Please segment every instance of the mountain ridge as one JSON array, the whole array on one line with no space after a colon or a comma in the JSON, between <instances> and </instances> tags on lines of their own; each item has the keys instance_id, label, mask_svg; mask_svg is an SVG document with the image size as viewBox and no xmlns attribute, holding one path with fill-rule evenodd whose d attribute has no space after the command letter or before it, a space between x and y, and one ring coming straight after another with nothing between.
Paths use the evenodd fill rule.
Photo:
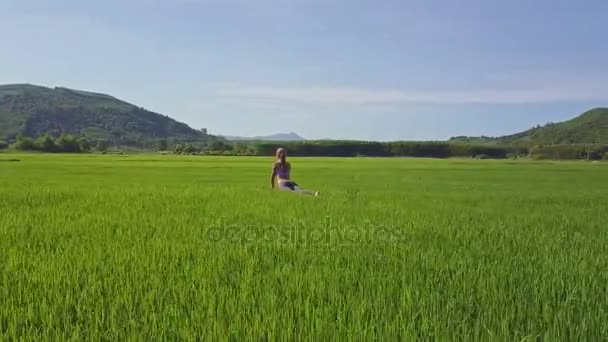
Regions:
<instances>
[{"instance_id":1,"label":"mountain ridge","mask_svg":"<svg viewBox=\"0 0 608 342\"><path fill-rule=\"evenodd\" d=\"M165 139L179 141L204 141L213 137L193 128L166 115L156 113L106 94L60 87L53 88L28 84L0 85L0 136L13 140L19 135L34 137L46 134L58 136L64 133L96 140L106 140L114 145L137 145L147 141Z\"/></svg>"},{"instance_id":2,"label":"mountain ridge","mask_svg":"<svg viewBox=\"0 0 608 342\"><path fill-rule=\"evenodd\" d=\"M608 144L608 108L602 107L598 107L587 111L572 119L555 123L548 123L543 126L539 125L524 131L508 135L498 137L474 136L473 137L465 136L453 137L448 141L455 142L506 145L539 145L546 144L550 145L561 144Z\"/></svg>"}]
</instances>

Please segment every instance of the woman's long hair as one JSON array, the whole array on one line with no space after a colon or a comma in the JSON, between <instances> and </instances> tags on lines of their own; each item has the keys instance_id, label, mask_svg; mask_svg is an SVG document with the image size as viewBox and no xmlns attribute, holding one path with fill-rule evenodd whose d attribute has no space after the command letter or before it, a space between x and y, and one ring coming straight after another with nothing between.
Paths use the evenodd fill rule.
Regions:
<instances>
[{"instance_id":1,"label":"woman's long hair","mask_svg":"<svg viewBox=\"0 0 608 342\"><path fill-rule=\"evenodd\" d=\"M283 148L278 148L276 151L275 155L277 160L280 160L282 163L285 162L286 156L286 150ZM282 158L281 156L282 154Z\"/></svg>"}]
</instances>

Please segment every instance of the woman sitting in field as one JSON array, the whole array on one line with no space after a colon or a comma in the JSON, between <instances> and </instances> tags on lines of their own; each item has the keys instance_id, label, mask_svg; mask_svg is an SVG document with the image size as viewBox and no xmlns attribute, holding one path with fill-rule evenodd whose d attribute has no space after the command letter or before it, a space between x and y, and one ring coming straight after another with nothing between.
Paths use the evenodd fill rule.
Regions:
<instances>
[{"instance_id":1,"label":"woman sitting in field","mask_svg":"<svg viewBox=\"0 0 608 342\"><path fill-rule=\"evenodd\" d=\"M277 161L273 163L272 168L271 181L271 185L274 190L275 184L275 178L280 190L285 191L290 191L302 194L318 196L320 192L301 189L294 181L290 180L290 176L291 166L286 160L287 154L285 148L279 148L276 152Z\"/></svg>"}]
</instances>

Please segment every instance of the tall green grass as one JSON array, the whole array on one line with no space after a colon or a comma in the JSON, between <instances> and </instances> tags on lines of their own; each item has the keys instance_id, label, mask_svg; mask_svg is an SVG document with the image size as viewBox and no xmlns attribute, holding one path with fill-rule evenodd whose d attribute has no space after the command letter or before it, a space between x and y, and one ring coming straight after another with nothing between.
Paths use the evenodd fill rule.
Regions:
<instances>
[{"instance_id":1,"label":"tall green grass","mask_svg":"<svg viewBox=\"0 0 608 342\"><path fill-rule=\"evenodd\" d=\"M608 168L607 164L403 159L292 159L294 179L303 186L323 192L319 199L269 190L270 158L22 155L5 154L0 159L15 158L20 162L0 162L0 338L41 340L208 339L264 339L493 340L599 341L608 339Z\"/></svg>"}]
</instances>

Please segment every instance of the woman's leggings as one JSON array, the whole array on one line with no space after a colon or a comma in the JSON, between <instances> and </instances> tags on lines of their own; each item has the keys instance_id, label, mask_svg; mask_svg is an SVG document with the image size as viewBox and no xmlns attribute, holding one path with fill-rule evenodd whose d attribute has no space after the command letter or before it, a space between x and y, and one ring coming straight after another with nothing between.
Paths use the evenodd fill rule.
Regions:
<instances>
[{"instance_id":1,"label":"woman's leggings","mask_svg":"<svg viewBox=\"0 0 608 342\"><path fill-rule=\"evenodd\" d=\"M279 184L279 189L283 191L290 191L302 194L310 195L314 195L316 192L314 191L303 189L298 186L295 182L291 181L287 181Z\"/></svg>"}]
</instances>

